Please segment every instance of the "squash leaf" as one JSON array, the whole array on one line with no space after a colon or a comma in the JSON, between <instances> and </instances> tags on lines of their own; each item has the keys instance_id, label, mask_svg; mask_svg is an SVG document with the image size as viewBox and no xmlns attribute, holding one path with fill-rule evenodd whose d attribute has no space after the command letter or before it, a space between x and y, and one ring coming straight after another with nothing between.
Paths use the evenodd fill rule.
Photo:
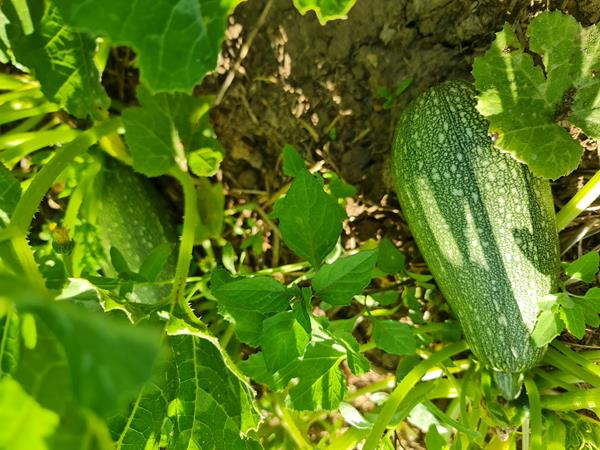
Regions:
<instances>
[{"instance_id":1,"label":"squash leaf","mask_svg":"<svg viewBox=\"0 0 600 450\"><path fill-rule=\"evenodd\" d=\"M115 45L130 45L137 53L141 79L151 92L181 91L191 93L193 88L207 73L215 68L217 60L225 34L228 16L241 0L202 1L190 0L155 2L149 7L147 2L131 2L119 0L54 0L66 22L74 28L87 31L94 37L101 35L108 36Z\"/></svg>"},{"instance_id":2,"label":"squash leaf","mask_svg":"<svg viewBox=\"0 0 600 450\"><path fill-rule=\"evenodd\" d=\"M535 66L533 56L527 53L508 24L498 33L490 49L473 64L473 72L476 87L480 93L477 108L489 121L489 132L496 137L495 145L528 165L534 174L544 178L555 179L570 173L578 166L582 153L580 144L573 140L564 126L566 120L582 129L589 137L600 138L600 83L596 75L600 67L600 30L596 25L585 29L572 17L556 12L544 12L533 19L527 31L531 51L537 53L542 59L543 67Z\"/></svg>"}]
</instances>

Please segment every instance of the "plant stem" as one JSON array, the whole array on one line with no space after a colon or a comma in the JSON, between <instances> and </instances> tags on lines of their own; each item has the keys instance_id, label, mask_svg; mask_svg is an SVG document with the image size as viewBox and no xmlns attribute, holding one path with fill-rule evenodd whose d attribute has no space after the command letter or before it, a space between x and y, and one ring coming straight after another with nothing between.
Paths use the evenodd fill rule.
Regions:
<instances>
[{"instance_id":1,"label":"plant stem","mask_svg":"<svg viewBox=\"0 0 600 450\"><path fill-rule=\"evenodd\" d=\"M600 377L600 367L590 361L584 357L580 354L571 350L568 346L563 343L559 341L553 341L552 346L565 356L583 367L590 372Z\"/></svg>"},{"instance_id":2,"label":"plant stem","mask_svg":"<svg viewBox=\"0 0 600 450\"><path fill-rule=\"evenodd\" d=\"M588 383L596 387L600 387L600 377L594 373L591 372L584 367L576 365L576 361L571 358L566 356L554 349L550 348L546 354L545 359L551 364L560 369L572 374L579 379Z\"/></svg>"},{"instance_id":3,"label":"plant stem","mask_svg":"<svg viewBox=\"0 0 600 450\"><path fill-rule=\"evenodd\" d=\"M188 317L196 323L200 322L191 309L185 298L184 292L192 256L193 249L198 218L196 190L191 176L177 167L168 173L177 179L183 188L184 200L184 213L182 234L179 249L176 270L170 298L172 302L178 304Z\"/></svg>"},{"instance_id":4,"label":"plant stem","mask_svg":"<svg viewBox=\"0 0 600 450\"><path fill-rule=\"evenodd\" d=\"M600 406L600 388L592 388L594 389L582 390L556 395L545 395L541 397L541 406L546 409L557 411L568 411L580 409L592 409Z\"/></svg>"},{"instance_id":5,"label":"plant stem","mask_svg":"<svg viewBox=\"0 0 600 450\"><path fill-rule=\"evenodd\" d=\"M459 342L448 346L436 353L432 354L430 358L420 363L411 370L394 390L385 404L366 441L363 450L375 450L382 435L402 401L418 382L425 373L431 368L454 355L464 351L468 348L466 342Z\"/></svg>"},{"instance_id":6,"label":"plant stem","mask_svg":"<svg viewBox=\"0 0 600 450\"><path fill-rule=\"evenodd\" d=\"M559 212L556 217L557 226L558 232L564 229L600 195L600 169L571 199Z\"/></svg>"},{"instance_id":7,"label":"plant stem","mask_svg":"<svg viewBox=\"0 0 600 450\"><path fill-rule=\"evenodd\" d=\"M108 134L116 132L121 126L121 119L112 119L96 126L82 133L68 144L58 150L53 158L36 174L28 188L21 197L12 215L10 224L0 232L0 242L16 234L26 235L32 220L46 194L56 179L74 158L83 153L102 136Z\"/></svg>"},{"instance_id":8,"label":"plant stem","mask_svg":"<svg viewBox=\"0 0 600 450\"><path fill-rule=\"evenodd\" d=\"M542 444L542 410L539 392L535 382L530 378L525 379L525 385L529 401L530 425L530 445L532 450L541 450L544 448Z\"/></svg>"},{"instance_id":9,"label":"plant stem","mask_svg":"<svg viewBox=\"0 0 600 450\"><path fill-rule=\"evenodd\" d=\"M295 443L298 450L309 450L314 447L308 443L298 428L292 416L285 406L280 393L272 393L275 403L275 405L282 419L282 425Z\"/></svg>"}]
</instances>

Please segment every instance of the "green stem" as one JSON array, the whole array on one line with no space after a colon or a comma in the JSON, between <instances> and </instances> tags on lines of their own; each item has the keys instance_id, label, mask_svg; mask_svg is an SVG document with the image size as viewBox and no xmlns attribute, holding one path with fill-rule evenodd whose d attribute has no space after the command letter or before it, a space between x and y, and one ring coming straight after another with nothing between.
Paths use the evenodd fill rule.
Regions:
<instances>
[{"instance_id":1,"label":"green stem","mask_svg":"<svg viewBox=\"0 0 600 450\"><path fill-rule=\"evenodd\" d=\"M184 199L184 213L182 234L179 249L175 276L170 298L172 302L178 304L188 317L195 322L199 322L185 298L184 292L192 256L196 230L198 219L196 190L191 176L187 173L177 168L168 173L178 180L183 189Z\"/></svg>"},{"instance_id":2,"label":"green stem","mask_svg":"<svg viewBox=\"0 0 600 450\"><path fill-rule=\"evenodd\" d=\"M6 149L0 153L0 159L7 167L11 168L23 158L33 152L45 147L60 144L64 144L71 141L81 133L67 126L62 126L51 130L45 131L36 131L6 136L0 139L0 148Z\"/></svg>"},{"instance_id":3,"label":"green stem","mask_svg":"<svg viewBox=\"0 0 600 450\"><path fill-rule=\"evenodd\" d=\"M18 259L23 271L32 283L43 292L46 292L45 282L36 262L32 251L27 241L25 234L12 236L10 242L14 250L14 254L17 255Z\"/></svg>"},{"instance_id":4,"label":"green stem","mask_svg":"<svg viewBox=\"0 0 600 450\"><path fill-rule=\"evenodd\" d=\"M539 392L535 382L530 378L525 379L525 385L529 401L530 425L530 445L532 450L541 450L544 448L542 444L542 410Z\"/></svg>"},{"instance_id":5,"label":"green stem","mask_svg":"<svg viewBox=\"0 0 600 450\"><path fill-rule=\"evenodd\" d=\"M568 346L563 343L559 341L554 341L551 345L555 348L566 357L570 359L577 364L583 367L588 371L600 377L600 367L595 364L591 362L580 354L571 350Z\"/></svg>"},{"instance_id":6,"label":"green stem","mask_svg":"<svg viewBox=\"0 0 600 450\"><path fill-rule=\"evenodd\" d=\"M600 171L597 171L595 175L584 185L558 213L556 218L558 232L564 229L600 195Z\"/></svg>"},{"instance_id":7,"label":"green stem","mask_svg":"<svg viewBox=\"0 0 600 450\"><path fill-rule=\"evenodd\" d=\"M568 411L582 409L592 409L600 407L600 388L592 388L594 389L583 390L555 395L547 395L541 396L541 406L546 409L557 411Z\"/></svg>"},{"instance_id":8,"label":"green stem","mask_svg":"<svg viewBox=\"0 0 600 450\"><path fill-rule=\"evenodd\" d=\"M45 114L58 111L60 109L57 105L50 103L44 103L44 104L30 108L19 110L5 111L0 114L0 125L42 114Z\"/></svg>"},{"instance_id":9,"label":"green stem","mask_svg":"<svg viewBox=\"0 0 600 450\"><path fill-rule=\"evenodd\" d=\"M472 438L478 438L480 437L479 433L470 429L459 422L455 420L450 417L429 400L425 400L423 403L430 411L430 412L442 422L471 437Z\"/></svg>"},{"instance_id":10,"label":"green stem","mask_svg":"<svg viewBox=\"0 0 600 450\"><path fill-rule=\"evenodd\" d=\"M365 450L374 450L377 446L378 442L393 416L403 400L429 369L449 358L468 349L466 342L459 342L448 346L436 353L432 354L430 358L420 363L411 370L403 379L394 390L385 404L367 439L363 448Z\"/></svg>"},{"instance_id":11,"label":"green stem","mask_svg":"<svg viewBox=\"0 0 600 450\"><path fill-rule=\"evenodd\" d=\"M596 387L600 387L600 377L589 371L584 367L577 365L575 361L570 357L566 356L554 349L550 348L547 352L545 358L548 362L558 368L570 373L579 379L584 381Z\"/></svg>"},{"instance_id":12,"label":"green stem","mask_svg":"<svg viewBox=\"0 0 600 450\"><path fill-rule=\"evenodd\" d=\"M277 393L272 393L275 403L275 404L281 416L283 426L295 443L298 450L309 450L314 447L308 443L298 428L294 419L283 403L281 394Z\"/></svg>"},{"instance_id":13,"label":"green stem","mask_svg":"<svg viewBox=\"0 0 600 450\"><path fill-rule=\"evenodd\" d=\"M346 395L344 401L349 403L364 395L375 392L386 390L393 387L395 379L395 375L391 375L372 384L366 385L366 386Z\"/></svg>"},{"instance_id":14,"label":"green stem","mask_svg":"<svg viewBox=\"0 0 600 450\"><path fill-rule=\"evenodd\" d=\"M21 197L12 215L10 225L0 232L0 242L16 234L26 235L32 220L46 194L56 179L74 158L83 153L102 136L108 134L116 132L121 126L121 119L113 119L96 126L80 134L77 138L58 150L53 158L36 174L28 188Z\"/></svg>"},{"instance_id":15,"label":"green stem","mask_svg":"<svg viewBox=\"0 0 600 450\"><path fill-rule=\"evenodd\" d=\"M300 262L296 263L288 264L277 267L262 269L255 272L256 275L267 275L277 273L288 273L299 272L306 269L310 268L310 263L306 262Z\"/></svg>"}]
</instances>

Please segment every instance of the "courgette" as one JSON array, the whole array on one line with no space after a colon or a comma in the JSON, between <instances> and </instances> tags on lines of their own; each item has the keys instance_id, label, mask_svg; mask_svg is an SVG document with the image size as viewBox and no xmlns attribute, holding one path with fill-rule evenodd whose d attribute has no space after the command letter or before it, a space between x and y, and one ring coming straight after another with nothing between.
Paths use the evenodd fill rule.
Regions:
<instances>
[{"instance_id":1,"label":"courgette","mask_svg":"<svg viewBox=\"0 0 600 450\"><path fill-rule=\"evenodd\" d=\"M559 250L552 196L549 183L532 175L526 166L494 147L488 132L487 122L476 110L475 92L467 82L453 81L441 84L423 93L408 106L399 120L393 145L392 165L395 186L404 216L419 249L444 296L459 320L470 348L483 365L501 372L518 373L531 368L543 355L544 349L535 347L531 335L538 312L537 300L557 289L559 268Z\"/></svg>"},{"instance_id":2,"label":"courgette","mask_svg":"<svg viewBox=\"0 0 600 450\"><path fill-rule=\"evenodd\" d=\"M111 248L116 248L123 257L132 272L138 272L146 259L159 245L170 244L174 249L177 238L174 222L162 195L149 179L135 172L129 167L115 160L107 158L96 182L96 187L98 200L96 206L96 221L100 242L105 254L109 256ZM176 264L176 252L172 251L157 277L158 283L136 283L132 292L127 295L130 302L153 304L161 301L169 294L170 286L164 282L174 277ZM103 267L104 275L113 276L118 275L110 264Z\"/></svg>"}]
</instances>

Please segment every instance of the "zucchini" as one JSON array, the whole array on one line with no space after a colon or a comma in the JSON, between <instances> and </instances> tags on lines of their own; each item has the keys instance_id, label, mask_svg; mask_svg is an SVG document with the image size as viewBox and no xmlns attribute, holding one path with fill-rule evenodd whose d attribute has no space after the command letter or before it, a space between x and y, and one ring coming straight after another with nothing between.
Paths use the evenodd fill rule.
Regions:
<instances>
[{"instance_id":1,"label":"zucchini","mask_svg":"<svg viewBox=\"0 0 600 450\"><path fill-rule=\"evenodd\" d=\"M96 190L98 194L96 222L101 245L106 255L110 253L111 246L118 249L131 271L138 272L143 263L153 250L164 244L171 244L174 249L177 238L175 227L168 207L161 194L149 179L135 172L129 167L108 157L97 179ZM132 292L128 294L128 300L136 303L153 304L162 301L169 293L171 287L167 284L154 284L135 283ZM157 281L165 281L174 278L176 263L176 252L172 251L157 277ZM118 275L111 265L105 264L103 268L104 273L109 276Z\"/></svg>"},{"instance_id":2,"label":"zucchini","mask_svg":"<svg viewBox=\"0 0 600 450\"><path fill-rule=\"evenodd\" d=\"M403 213L419 249L438 285L460 322L470 348L483 365L502 372L517 373L530 369L541 357L545 349L535 347L531 337L538 312L537 299L557 290L559 267L559 250L552 196L549 183L532 175L526 166L494 147L488 133L488 124L475 108L476 101L474 89L467 82L451 81L437 86L423 93L409 105L400 118L393 145L393 169L394 182Z\"/></svg>"}]
</instances>

